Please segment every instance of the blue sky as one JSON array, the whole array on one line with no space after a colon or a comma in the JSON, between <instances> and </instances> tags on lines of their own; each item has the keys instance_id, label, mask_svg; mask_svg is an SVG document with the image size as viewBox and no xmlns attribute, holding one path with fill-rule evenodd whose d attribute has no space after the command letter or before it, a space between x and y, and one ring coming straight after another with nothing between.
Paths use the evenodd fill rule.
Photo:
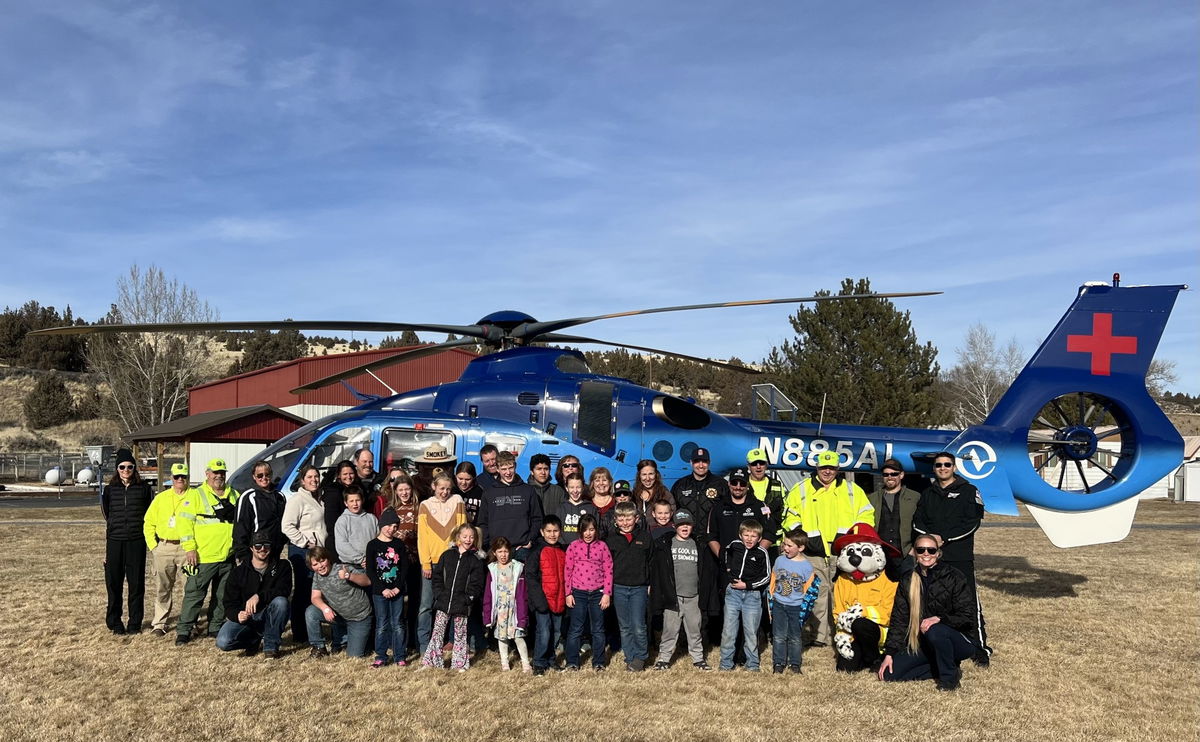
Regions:
<instances>
[{"instance_id":1,"label":"blue sky","mask_svg":"<svg viewBox=\"0 0 1200 742\"><path fill-rule=\"evenodd\" d=\"M228 319L307 318L469 323L498 308L516 308L544 319L674 304L809 294L866 275L878 291L944 290L944 297L905 300L920 338L938 344L947 367L968 326L979 321L1032 352L1084 282L1122 273L1125 282L1198 284L1200 9L1178 2L767 3L703 2L320 2L86 3L41 0L7 3L0 42L0 304L33 298L96 319L115 297L114 281L133 263L159 265L200 291ZM587 335L704 355L758 360L790 333L786 306L612 320L578 329ZM1178 362L1179 389L1200 393L1196 290L1182 295L1157 356Z\"/></svg>"}]
</instances>

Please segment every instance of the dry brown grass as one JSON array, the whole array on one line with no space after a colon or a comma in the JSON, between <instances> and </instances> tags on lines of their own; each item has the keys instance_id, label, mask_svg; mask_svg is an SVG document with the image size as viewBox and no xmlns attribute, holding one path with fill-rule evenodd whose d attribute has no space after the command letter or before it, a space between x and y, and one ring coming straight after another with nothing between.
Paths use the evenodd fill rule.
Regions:
<instances>
[{"instance_id":1,"label":"dry brown grass","mask_svg":"<svg viewBox=\"0 0 1200 742\"><path fill-rule=\"evenodd\" d=\"M176 650L169 639L113 637L103 629L102 526L2 526L0 625L7 627L0 642L0 726L6 739L226 739L611 740L792 739L1077 740L1195 739L1200 606L1197 597L1199 530L1136 529L1123 543L1061 551L1051 546L1038 529L986 528L978 537L980 580L996 657L991 670L966 665L962 691L938 694L930 683L882 684L865 675L850 677L835 674L830 649L806 652L804 677L697 673L688 668L633 676L613 667L609 673L537 678L499 672L494 654L464 675L389 669L372 672L364 660L310 661L300 651L276 662L219 653L205 640ZM1140 509L1140 515L1195 524L1196 507L1163 505ZM95 518L93 509L25 511L49 518Z\"/></svg>"}]
</instances>

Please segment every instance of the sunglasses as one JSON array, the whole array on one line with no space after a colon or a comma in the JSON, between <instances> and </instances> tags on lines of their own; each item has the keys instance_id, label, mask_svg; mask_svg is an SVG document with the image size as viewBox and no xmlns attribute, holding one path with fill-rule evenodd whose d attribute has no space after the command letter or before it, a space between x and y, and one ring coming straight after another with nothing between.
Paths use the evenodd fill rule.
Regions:
<instances>
[{"instance_id":1,"label":"sunglasses","mask_svg":"<svg viewBox=\"0 0 1200 742\"><path fill-rule=\"evenodd\" d=\"M254 479L269 479L271 475L268 473L256 473L252 475Z\"/></svg>"},{"instance_id":2,"label":"sunglasses","mask_svg":"<svg viewBox=\"0 0 1200 742\"><path fill-rule=\"evenodd\" d=\"M764 461L757 461L753 462L749 462L750 467L751 466L766 466L768 462Z\"/></svg>"},{"instance_id":3,"label":"sunglasses","mask_svg":"<svg viewBox=\"0 0 1200 742\"><path fill-rule=\"evenodd\" d=\"M881 474L886 477L893 477L902 476L902 472L885 471Z\"/></svg>"},{"instance_id":4,"label":"sunglasses","mask_svg":"<svg viewBox=\"0 0 1200 742\"><path fill-rule=\"evenodd\" d=\"M939 547L921 547L917 546L919 547L914 547L914 552L917 554L935 554L939 552Z\"/></svg>"},{"instance_id":5,"label":"sunglasses","mask_svg":"<svg viewBox=\"0 0 1200 742\"><path fill-rule=\"evenodd\" d=\"M187 475L175 475L171 478L177 480L185 480L188 478Z\"/></svg>"},{"instance_id":6,"label":"sunglasses","mask_svg":"<svg viewBox=\"0 0 1200 742\"><path fill-rule=\"evenodd\" d=\"M133 470L135 467L132 465L120 465L116 468L123 471L126 470Z\"/></svg>"},{"instance_id":7,"label":"sunglasses","mask_svg":"<svg viewBox=\"0 0 1200 742\"><path fill-rule=\"evenodd\" d=\"M251 548L255 550L269 550L272 546L269 544L254 544Z\"/></svg>"},{"instance_id":8,"label":"sunglasses","mask_svg":"<svg viewBox=\"0 0 1200 742\"><path fill-rule=\"evenodd\" d=\"M933 467L938 469L945 468L953 468L955 464L951 463L938 462L940 463L934 463Z\"/></svg>"},{"instance_id":9,"label":"sunglasses","mask_svg":"<svg viewBox=\"0 0 1200 742\"><path fill-rule=\"evenodd\" d=\"M562 466L563 469L574 468L580 468L581 465L576 463L564 463Z\"/></svg>"}]
</instances>

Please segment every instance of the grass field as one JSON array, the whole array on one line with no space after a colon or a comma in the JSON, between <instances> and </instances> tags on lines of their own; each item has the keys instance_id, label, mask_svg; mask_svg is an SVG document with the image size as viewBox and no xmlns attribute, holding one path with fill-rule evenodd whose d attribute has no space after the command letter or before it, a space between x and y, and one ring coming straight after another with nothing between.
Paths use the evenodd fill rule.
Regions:
<instances>
[{"instance_id":1,"label":"grass field","mask_svg":"<svg viewBox=\"0 0 1200 742\"><path fill-rule=\"evenodd\" d=\"M169 638L114 637L103 629L102 532L101 525L21 525L14 515L60 520L95 520L95 509L4 511L0 528L0 627L0 729L5 740L375 740L767 740L1135 740L1196 740L1200 714L1197 698L1200 651L1200 531L1198 506L1154 502L1141 505L1137 523L1192 525L1190 529L1138 528L1122 543L1066 550L1055 549L1036 528L984 528L977 539L979 577L995 658L988 671L965 664L962 690L953 694L937 693L932 683L884 684L867 675L837 675L831 649L807 651L804 676L697 673L684 661L667 673L627 674L617 661L607 674L554 675L541 678L501 673L493 653L465 674L369 668L366 660L309 660L302 650L276 661L218 653L207 640L176 649Z\"/></svg>"}]
</instances>

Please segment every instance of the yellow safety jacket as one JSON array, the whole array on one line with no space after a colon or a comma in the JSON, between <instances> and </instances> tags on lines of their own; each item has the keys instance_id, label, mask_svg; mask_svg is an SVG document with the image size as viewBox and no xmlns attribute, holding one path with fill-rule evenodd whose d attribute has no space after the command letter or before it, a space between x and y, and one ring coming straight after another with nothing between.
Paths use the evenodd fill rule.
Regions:
<instances>
[{"instance_id":1,"label":"yellow safety jacket","mask_svg":"<svg viewBox=\"0 0 1200 742\"><path fill-rule=\"evenodd\" d=\"M195 496L195 490L190 488L181 493L176 494L174 488L168 488L155 496L145 515L143 532L149 550L153 550L159 541L180 541L179 527L180 514L184 501Z\"/></svg>"},{"instance_id":2,"label":"yellow safety jacket","mask_svg":"<svg viewBox=\"0 0 1200 742\"><path fill-rule=\"evenodd\" d=\"M206 482L197 488L189 490L176 521L183 551L197 551L199 563L218 563L228 560L232 552L233 534L233 512L228 507L228 521L217 516L223 506L235 504L239 494L229 486L218 496Z\"/></svg>"},{"instance_id":3,"label":"yellow safety jacket","mask_svg":"<svg viewBox=\"0 0 1200 742\"><path fill-rule=\"evenodd\" d=\"M806 532L809 542L804 554L816 556L830 556L832 542L840 535L846 533L855 523L862 522L874 526L875 520L874 510L862 488L840 475L826 488L814 477L809 477L794 486L785 498L782 524L784 532L799 526Z\"/></svg>"}]
</instances>

